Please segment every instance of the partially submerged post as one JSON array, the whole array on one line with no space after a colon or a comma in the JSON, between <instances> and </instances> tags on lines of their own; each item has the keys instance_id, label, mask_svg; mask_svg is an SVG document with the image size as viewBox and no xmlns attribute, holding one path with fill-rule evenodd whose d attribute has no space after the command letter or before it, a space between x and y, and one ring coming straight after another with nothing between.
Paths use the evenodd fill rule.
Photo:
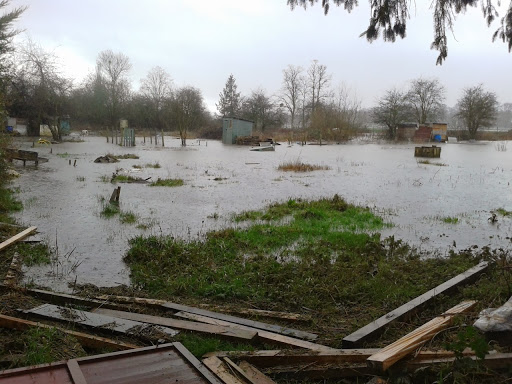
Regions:
<instances>
[{"instance_id":1,"label":"partially submerged post","mask_svg":"<svg viewBox=\"0 0 512 384\"><path fill-rule=\"evenodd\" d=\"M119 201L121 188L120 186L114 189L112 194L110 198L110 203L117 204L119 204Z\"/></svg>"}]
</instances>

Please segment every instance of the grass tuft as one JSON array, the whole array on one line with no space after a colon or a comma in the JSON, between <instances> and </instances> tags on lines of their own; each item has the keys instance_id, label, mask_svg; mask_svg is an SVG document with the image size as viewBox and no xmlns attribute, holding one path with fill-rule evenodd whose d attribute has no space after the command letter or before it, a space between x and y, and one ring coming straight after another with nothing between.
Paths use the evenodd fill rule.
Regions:
<instances>
[{"instance_id":1,"label":"grass tuft","mask_svg":"<svg viewBox=\"0 0 512 384\"><path fill-rule=\"evenodd\" d=\"M149 186L157 186L174 187L183 186L185 182L181 179L162 179L158 178L157 181L150 183Z\"/></svg>"},{"instance_id":2,"label":"grass tuft","mask_svg":"<svg viewBox=\"0 0 512 384\"><path fill-rule=\"evenodd\" d=\"M329 170L330 168L329 166L309 164L297 160L295 161L285 162L280 164L277 169L283 171L300 172L308 172L318 170Z\"/></svg>"}]
</instances>

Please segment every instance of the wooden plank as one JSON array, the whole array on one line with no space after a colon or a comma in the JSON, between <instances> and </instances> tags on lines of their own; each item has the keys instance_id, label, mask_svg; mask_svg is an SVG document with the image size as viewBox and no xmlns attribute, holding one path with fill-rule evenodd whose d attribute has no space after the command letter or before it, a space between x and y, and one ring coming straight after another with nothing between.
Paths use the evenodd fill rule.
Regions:
<instances>
[{"instance_id":1,"label":"wooden plank","mask_svg":"<svg viewBox=\"0 0 512 384\"><path fill-rule=\"evenodd\" d=\"M64 328L50 326L46 324L17 318L0 314L0 327L19 330L25 330L34 327L49 329L55 328L62 332L74 337L83 345L92 348L108 348L116 350L125 350L138 348L138 346L131 344L115 341L110 339L91 335L71 330L63 329Z\"/></svg>"},{"instance_id":2,"label":"wooden plank","mask_svg":"<svg viewBox=\"0 0 512 384\"><path fill-rule=\"evenodd\" d=\"M179 353L199 372L209 383L216 384L220 384L220 382L215 375L214 375L206 368L204 364L203 364L186 348L179 342L171 343Z\"/></svg>"},{"instance_id":3,"label":"wooden plank","mask_svg":"<svg viewBox=\"0 0 512 384\"><path fill-rule=\"evenodd\" d=\"M264 317L269 318L282 320L292 322L311 322L311 315L306 315L286 312L265 310L255 309L251 308L243 309L228 308L212 306L208 306L210 310L212 310L224 313L231 313L244 315Z\"/></svg>"},{"instance_id":4,"label":"wooden plank","mask_svg":"<svg viewBox=\"0 0 512 384\"><path fill-rule=\"evenodd\" d=\"M479 360L482 364L491 369L498 370L506 369L507 371L512 365L512 353L490 353L485 356L483 360ZM407 363L407 369L409 372L413 372L420 368L428 367L434 365L438 365L451 364L457 359L454 357L445 357L443 358L438 358L426 360L416 359L416 358L412 360ZM467 356L473 360L477 360L477 356Z\"/></svg>"},{"instance_id":5,"label":"wooden plank","mask_svg":"<svg viewBox=\"0 0 512 384\"><path fill-rule=\"evenodd\" d=\"M246 361L243 361L239 363L240 368L244 371L252 384L275 384L275 382L252 365Z\"/></svg>"},{"instance_id":6,"label":"wooden plank","mask_svg":"<svg viewBox=\"0 0 512 384\"><path fill-rule=\"evenodd\" d=\"M226 384L246 384L240 380L229 372L218 357L213 356L207 358L202 361L204 365L208 367L218 378Z\"/></svg>"},{"instance_id":7,"label":"wooden plank","mask_svg":"<svg viewBox=\"0 0 512 384\"><path fill-rule=\"evenodd\" d=\"M303 331L260 322L228 315L179 304L173 303L167 301L143 298L138 298L123 296L115 296L103 295L96 298L103 300L112 300L121 303L132 303L154 305L159 306L176 311L183 311L213 318L251 327L254 328L296 337L308 340L314 340L318 338L318 335Z\"/></svg>"},{"instance_id":8,"label":"wooden plank","mask_svg":"<svg viewBox=\"0 0 512 384\"><path fill-rule=\"evenodd\" d=\"M450 309L441 316L435 318L393 343L387 346L368 358L367 363L369 367L379 371L384 371L401 359L414 351L422 345L436 334L450 325L454 315L468 311L475 306L476 301L465 301Z\"/></svg>"},{"instance_id":9,"label":"wooden plank","mask_svg":"<svg viewBox=\"0 0 512 384\"><path fill-rule=\"evenodd\" d=\"M115 317L98 314L49 304L45 304L29 310L22 311L25 313L31 314L54 320L65 321L91 328L133 336L139 336L156 331L171 337L176 335L178 331L167 327L155 326L131 320L122 319Z\"/></svg>"},{"instance_id":10,"label":"wooden plank","mask_svg":"<svg viewBox=\"0 0 512 384\"><path fill-rule=\"evenodd\" d=\"M253 383L251 379L246 373L243 369L242 369L230 359L227 357L225 357L222 359L227 366L233 371L238 375L236 376L243 378L243 380L251 384Z\"/></svg>"},{"instance_id":11,"label":"wooden plank","mask_svg":"<svg viewBox=\"0 0 512 384\"><path fill-rule=\"evenodd\" d=\"M229 322L271 332L299 338L307 340L314 340L318 338L318 335L307 332L274 325L232 316L183 305L167 302L161 306L177 311L181 311L195 314Z\"/></svg>"},{"instance_id":12,"label":"wooden plank","mask_svg":"<svg viewBox=\"0 0 512 384\"><path fill-rule=\"evenodd\" d=\"M257 331L258 337L266 342L275 343L318 351L336 351L336 349L304 340L298 339L283 335L249 327L244 325L236 324L222 320L187 312L179 312L174 314L175 316L203 322L209 324L229 326L239 329L254 331Z\"/></svg>"},{"instance_id":13,"label":"wooden plank","mask_svg":"<svg viewBox=\"0 0 512 384\"><path fill-rule=\"evenodd\" d=\"M74 384L87 384L87 382L79 366L78 362L74 359L71 359L67 361L66 365Z\"/></svg>"},{"instance_id":14,"label":"wooden plank","mask_svg":"<svg viewBox=\"0 0 512 384\"><path fill-rule=\"evenodd\" d=\"M0 244L0 251L4 249L18 241L26 237L37 229L37 227L33 226L32 226L5 241L1 243Z\"/></svg>"},{"instance_id":15,"label":"wooden plank","mask_svg":"<svg viewBox=\"0 0 512 384\"><path fill-rule=\"evenodd\" d=\"M115 309L119 309L118 305L103 301L92 299L85 298L73 295L66 294L36 289L19 288L18 290L23 293L54 304L61 305L71 304L88 307L94 308L99 307ZM0 287L11 288L4 285Z\"/></svg>"},{"instance_id":16,"label":"wooden plank","mask_svg":"<svg viewBox=\"0 0 512 384\"><path fill-rule=\"evenodd\" d=\"M330 352L286 350L270 350L248 351L218 351L205 354L204 357L216 356L220 358L228 357L232 359L240 360L244 360L261 368L277 366L298 365L306 365L314 363L320 365L358 363L365 363L368 358L381 350L377 348L369 349L343 349ZM430 360L444 358L455 358L454 352L445 350L431 351L419 351L414 359L417 361ZM463 352L465 356L474 356L475 352L471 350L467 350Z\"/></svg>"},{"instance_id":17,"label":"wooden plank","mask_svg":"<svg viewBox=\"0 0 512 384\"><path fill-rule=\"evenodd\" d=\"M222 351L208 353L204 357L216 356L220 358L228 357L232 359L240 360L244 360L261 368L290 365L307 365L313 363L325 365L326 364L366 363L367 358L381 350L379 349L351 349L347 350L338 350L326 352L321 351L301 350L271 350L249 351ZM428 358L433 358L431 354Z\"/></svg>"},{"instance_id":18,"label":"wooden plank","mask_svg":"<svg viewBox=\"0 0 512 384\"><path fill-rule=\"evenodd\" d=\"M342 348L356 348L361 346L363 342L369 341L381 333L387 325L408 315L418 310L423 307L440 294L445 294L456 287L470 282L481 274L486 271L489 266L487 262L482 262L476 266L460 274L432 289L392 311L345 337L342 342Z\"/></svg>"},{"instance_id":19,"label":"wooden plank","mask_svg":"<svg viewBox=\"0 0 512 384\"><path fill-rule=\"evenodd\" d=\"M210 334L225 337L247 340L251 340L257 335L256 331L249 331L222 326L205 324L195 322L148 315L129 312L99 308L91 311L95 313L131 320L185 330Z\"/></svg>"}]
</instances>

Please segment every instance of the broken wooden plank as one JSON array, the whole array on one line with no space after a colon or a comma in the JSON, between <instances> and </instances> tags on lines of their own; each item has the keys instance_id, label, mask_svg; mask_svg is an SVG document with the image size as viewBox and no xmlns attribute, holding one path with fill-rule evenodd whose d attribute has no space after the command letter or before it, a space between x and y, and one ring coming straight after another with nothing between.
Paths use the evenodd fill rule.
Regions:
<instances>
[{"instance_id":1,"label":"broken wooden plank","mask_svg":"<svg viewBox=\"0 0 512 384\"><path fill-rule=\"evenodd\" d=\"M99 349L104 348L109 348L115 350L125 350L138 348L138 346L131 344L120 342L110 339L91 335L80 332L65 329L58 327L54 327L46 324L17 318L0 314L0 327L19 330L25 330L34 327L49 329L54 328L62 332L74 337L83 345L87 347Z\"/></svg>"},{"instance_id":2,"label":"broken wooden plank","mask_svg":"<svg viewBox=\"0 0 512 384\"><path fill-rule=\"evenodd\" d=\"M182 311L225 321L271 332L299 338L307 340L314 340L319 337L315 334L298 330L260 322L242 318L232 316L188 306L167 302L161 305L162 307L171 309L177 311Z\"/></svg>"},{"instance_id":3,"label":"broken wooden plank","mask_svg":"<svg viewBox=\"0 0 512 384\"><path fill-rule=\"evenodd\" d=\"M20 267L20 256L18 252L15 252L12 260L3 282L6 285L11 286L16 285L17 274L19 273Z\"/></svg>"},{"instance_id":4,"label":"broken wooden plank","mask_svg":"<svg viewBox=\"0 0 512 384\"><path fill-rule=\"evenodd\" d=\"M252 384L252 380L247 376L246 372L242 369L230 359L227 357L225 357L222 359L227 366L235 373L237 377L240 377L245 381Z\"/></svg>"},{"instance_id":5,"label":"broken wooden plank","mask_svg":"<svg viewBox=\"0 0 512 384\"><path fill-rule=\"evenodd\" d=\"M345 337L342 341L342 348L355 348L359 347L365 342L374 338L384 330L384 328L392 322L402 318L423 307L440 294L444 294L456 287L470 282L481 274L486 271L489 266L487 262L481 262L476 266L460 274L419 296L394 310Z\"/></svg>"},{"instance_id":6,"label":"broken wooden plank","mask_svg":"<svg viewBox=\"0 0 512 384\"><path fill-rule=\"evenodd\" d=\"M226 368L223 363L219 358L213 356L207 358L202 361L204 365L208 367L220 380L227 384L246 384L240 380L229 372Z\"/></svg>"},{"instance_id":7,"label":"broken wooden plank","mask_svg":"<svg viewBox=\"0 0 512 384\"><path fill-rule=\"evenodd\" d=\"M174 303L162 300L149 299L145 298L137 298L122 296L115 296L103 295L97 297L102 300L112 300L121 303L132 303L154 305L159 306L176 311L183 311L213 318L251 327L285 335L292 336L308 340L314 340L318 338L318 335L303 331L280 326L227 315L220 313Z\"/></svg>"},{"instance_id":8,"label":"broken wooden plank","mask_svg":"<svg viewBox=\"0 0 512 384\"><path fill-rule=\"evenodd\" d=\"M231 313L244 315L264 317L269 318L282 320L290 322L309 322L312 320L310 315L299 314L286 312L265 310L249 308L245 309L237 309L233 308L212 306L209 305L205 307L215 311L226 313Z\"/></svg>"},{"instance_id":9,"label":"broken wooden plank","mask_svg":"<svg viewBox=\"0 0 512 384\"><path fill-rule=\"evenodd\" d=\"M465 356L473 360L478 360L484 365L490 369L499 370L505 369L508 370L512 365L512 353L488 353L484 358L480 360L475 356ZM421 368L437 365L451 364L457 359L454 357L445 357L443 358L438 358L423 360L415 358L407 363L407 369L409 372L413 372Z\"/></svg>"},{"instance_id":10,"label":"broken wooden plank","mask_svg":"<svg viewBox=\"0 0 512 384\"><path fill-rule=\"evenodd\" d=\"M252 384L275 384L275 382L252 365L246 361L243 361L239 363L239 367L244 371Z\"/></svg>"},{"instance_id":11,"label":"broken wooden plank","mask_svg":"<svg viewBox=\"0 0 512 384\"><path fill-rule=\"evenodd\" d=\"M304 340L298 339L283 335L249 327L244 325L231 323L227 321L217 319L192 313L184 312L179 312L174 314L176 316L209 324L229 326L235 328L253 331L257 331L258 337L266 342L275 343L318 351L336 351L336 349Z\"/></svg>"},{"instance_id":12,"label":"broken wooden plank","mask_svg":"<svg viewBox=\"0 0 512 384\"><path fill-rule=\"evenodd\" d=\"M5 241L1 243L0 244L0 251L4 249L18 241L26 237L37 229L37 227L33 226L32 226Z\"/></svg>"},{"instance_id":13,"label":"broken wooden plank","mask_svg":"<svg viewBox=\"0 0 512 384\"><path fill-rule=\"evenodd\" d=\"M70 304L94 308L99 307L115 309L119 309L118 305L103 301L92 299L85 298L73 295L48 291L37 289L19 288L19 291L23 293L31 296L54 304L61 305L65 305ZM11 288L4 285L5 288Z\"/></svg>"},{"instance_id":14,"label":"broken wooden plank","mask_svg":"<svg viewBox=\"0 0 512 384\"><path fill-rule=\"evenodd\" d=\"M24 313L31 314L55 320L65 321L91 328L133 336L144 336L155 331L167 336L174 336L179 332L175 330L167 327L149 325L144 323L84 311L48 304L45 304L29 310L23 310Z\"/></svg>"},{"instance_id":15,"label":"broken wooden plank","mask_svg":"<svg viewBox=\"0 0 512 384\"><path fill-rule=\"evenodd\" d=\"M256 336L257 332L255 331L248 331L225 326L213 325L188 321L155 316L129 312L99 308L92 310L92 312L105 315L131 320L179 329L210 334L225 337L247 340L251 340Z\"/></svg>"},{"instance_id":16,"label":"broken wooden plank","mask_svg":"<svg viewBox=\"0 0 512 384\"><path fill-rule=\"evenodd\" d=\"M342 349L330 352L298 350L270 350L248 351L219 351L207 353L202 357L216 356L220 358L228 357L232 359L240 360L244 360L261 368L277 366L298 365L306 365L314 363L319 365L334 364L361 363L365 363L368 358L381 350L377 348L370 348L368 349ZM455 358L455 352L443 350L435 351L430 351L421 351L414 357L415 361L429 360L443 358ZM465 356L474 356L474 351L468 350L463 352Z\"/></svg>"},{"instance_id":17,"label":"broken wooden plank","mask_svg":"<svg viewBox=\"0 0 512 384\"><path fill-rule=\"evenodd\" d=\"M401 359L418 348L437 333L446 328L451 324L454 315L468 311L475 306L476 301L465 301L448 310L441 316L435 318L391 344L387 346L368 358L367 362L368 366L379 371L384 371Z\"/></svg>"}]
</instances>

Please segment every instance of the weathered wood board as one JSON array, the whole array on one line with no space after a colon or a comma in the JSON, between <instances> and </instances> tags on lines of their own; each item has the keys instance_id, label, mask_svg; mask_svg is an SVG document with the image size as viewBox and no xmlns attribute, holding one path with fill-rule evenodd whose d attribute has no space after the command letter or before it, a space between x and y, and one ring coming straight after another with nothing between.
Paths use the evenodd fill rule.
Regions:
<instances>
[{"instance_id":1,"label":"weathered wood board","mask_svg":"<svg viewBox=\"0 0 512 384\"><path fill-rule=\"evenodd\" d=\"M33 226L32 226L12 237L8 239L1 243L0 244L0 251L1 251L9 246L22 239L26 237L37 229L37 227Z\"/></svg>"},{"instance_id":2,"label":"weathered wood board","mask_svg":"<svg viewBox=\"0 0 512 384\"><path fill-rule=\"evenodd\" d=\"M394 321L401 319L405 316L425 306L439 295L444 294L456 287L470 282L481 274L486 271L489 266L485 261L476 266L460 274L432 289L392 311L345 337L342 341L342 348L356 348L361 346L365 342L377 337L384 329L388 325Z\"/></svg>"},{"instance_id":3,"label":"weathered wood board","mask_svg":"<svg viewBox=\"0 0 512 384\"><path fill-rule=\"evenodd\" d=\"M266 331L249 327L244 325L231 323L226 321L213 318L192 313L184 312L179 312L174 314L175 316L206 323L209 324L229 326L246 330L257 331L258 337L263 340L270 343L275 343L318 351L336 351L336 349L322 345L284 335L279 334Z\"/></svg>"},{"instance_id":4,"label":"weathered wood board","mask_svg":"<svg viewBox=\"0 0 512 384\"><path fill-rule=\"evenodd\" d=\"M467 301L461 303L445 312L442 316L437 317L426 323L395 342L387 346L367 359L368 366L378 371L384 371L401 359L414 351L440 331L448 327L451 323L454 315L466 312L473 308L476 304L476 301Z\"/></svg>"},{"instance_id":5,"label":"weathered wood board","mask_svg":"<svg viewBox=\"0 0 512 384\"><path fill-rule=\"evenodd\" d=\"M179 329L210 334L220 336L245 340L251 340L257 335L257 331L248 331L225 326L213 325L164 317L154 316L136 313L113 310L107 309L99 308L92 310L92 312L105 315L131 320Z\"/></svg>"},{"instance_id":6,"label":"weathered wood board","mask_svg":"<svg viewBox=\"0 0 512 384\"><path fill-rule=\"evenodd\" d=\"M150 334L155 331L160 332L165 335L170 336L174 336L179 332L175 330L167 327L149 325L144 323L84 311L48 304L44 304L40 306L29 310L25 310L22 312L51 319L69 322L96 329L135 336Z\"/></svg>"}]
</instances>

